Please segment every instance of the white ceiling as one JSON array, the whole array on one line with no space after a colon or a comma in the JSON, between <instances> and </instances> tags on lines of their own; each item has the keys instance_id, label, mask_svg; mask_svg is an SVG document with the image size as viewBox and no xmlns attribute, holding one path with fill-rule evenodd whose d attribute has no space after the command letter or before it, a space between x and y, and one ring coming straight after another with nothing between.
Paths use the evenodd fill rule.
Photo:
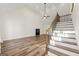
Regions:
<instances>
[{"instance_id":1,"label":"white ceiling","mask_svg":"<svg viewBox=\"0 0 79 59\"><path fill-rule=\"evenodd\" d=\"M42 3L0 3L0 11L1 11L14 10L14 9L19 8L25 7L30 8L33 10L40 12L43 11L44 7L44 4ZM47 9L52 9L54 5L54 3L48 3L47 5Z\"/></svg>"},{"instance_id":2,"label":"white ceiling","mask_svg":"<svg viewBox=\"0 0 79 59\"><path fill-rule=\"evenodd\" d=\"M42 3L0 3L0 13L3 12L10 12L11 10L11 13L13 9L14 10L22 8L28 8L34 11L35 12L36 12L40 15L42 15L44 11L44 4ZM67 6L67 3L47 3L47 11L48 13L52 13L54 9L59 8L57 7L63 6L63 8L66 4Z\"/></svg>"}]
</instances>

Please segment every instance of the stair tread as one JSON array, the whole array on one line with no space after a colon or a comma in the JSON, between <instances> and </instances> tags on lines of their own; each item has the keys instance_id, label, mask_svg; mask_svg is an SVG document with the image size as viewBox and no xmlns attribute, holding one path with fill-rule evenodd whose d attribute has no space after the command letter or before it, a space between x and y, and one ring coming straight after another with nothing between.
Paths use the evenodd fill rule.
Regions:
<instances>
[{"instance_id":1,"label":"stair tread","mask_svg":"<svg viewBox=\"0 0 79 59\"><path fill-rule=\"evenodd\" d=\"M63 37L53 36L53 37L58 38L60 38L64 40L70 40L71 42L71 40L76 42L76 38L69 38ZM50 37L53 39L52 36Z\"/></svg>"},{"instance_id":2,"label":"stair tread","mask_svg":"<svg viewBox=\"0 0 79 59\"><path fill-rule=\"evenodd\" d=\"M75 31L61 31L57 30L59 31L55 30L52 32L58 32L69 33L75 33Z\"/></svg>"},{"instance_id":3,"label":"stair tread","mask_svg":"<svg viewBox=\"0 0 79 59\"><path fill-rule=\"evenodd\" d=\"M49 34L56 34L60 35L58 34L63 35L73 36L77 36L76 35L75 33L71 33L61 32L52 32Z\"/></svg>"},{"instance_id":4,"label":"stair tread","mask_svg":"<svg viewBox=\"0 0 79 59\"><path fill-rule=\"evenodd\" d=\"M48 51L48 56L58 56L50 51Z\"/></svg>"},{"instance_id":5,"label":"stair tread","mask_svg":"<svg viewBox=\"0 0 79 59\"><path fill-rule=\"evenodd\" d=\"M71 26L67 25L69 26L65 25L67 26L61 25L62 26L58 25L60 26L57 25L56 27L69 27L73 28L73 26L69 25Z\"/></svg>"},{"instance_id":6,"label":"stair tread","mask_svg":"<svg viewBox=\"0 0 79 59\"><path fill-rule=\"evenodd\" d=\"M74 42L65 40L61 39L63 40L54 39L55 43L56 41L69 44L73 45L77 45L76 41ZM51 38L50 41L53 41Z\"/></svg>"},{"instance_id":7,"label":"stair tread","mask_svg":"<svg viewBox=\"0 0 79 59\"><path fill-rule=\"evenodd\" d=\"M60 27L61 26L56 26L56 29L75 29L72 27L64 27L66 26Z\"/></svg>"},{"instance_id":8,"label":"stair tread","mask_svg":"<svg viewBox=\"0 0 79 59\"><path fill-rule=\"evenodd\" d=\"M60 21L58 22L56 22L60 24L61 23L65 23L74 24L72 22Z\"/></svg>"},{"instance_id":9,"label":"stair tread","mask_svg":"<svg viewBox=\"0 0 79 59\"><path fill-rule=\"evenodd\" d=\"M64 24L60 23L62 24L57 23L56 25L58 26L62 25L60 26L74 26L71 24Z\"/></svg>"},{"instance_id":10,"label":"stair tread","mask_svg":"<svg viewBox=\"0 0 79 59\"><path fill-rule=\"evenodd\" d=\"M60 30L66 31L70 30L71 31L75 30L72 28L55 28L55 30L59 30L62 31Z\"/></svg>"},{"instance_id":11,"label":"stair tread","mask_svg":"<svg viewBox=\"0 0 79 59\"><path fill-rule=\"evenodd\" d=\"M73 45L77 45L76 41L75 43L73 42L62 41L60 42L65 43Z\"/></svg>"},{"instance_id":12,"label":"stair tread","mask_svg":"<svg viewBox=\"0 0 79 59\"><path fill-rule=\"evenodd\" d=\"M52 49L55 53L55 51L58 52L63 53L65 55L75 56L79 56L79 54L72 52L61 48L57 48L59 47L49 45L48 48L50 48L52 52ZM58 53L57 52L57 54L58 54ZM60 55L61 55L61 54L60 53Z\"/></svg>"},{"instance_id":13,"label":"stair tread","mask_svg":"<svg viewBox=\"0 0 79 59\"><path fill-rule=\"evenodd\" d=\"M68 24L72 23L73 25L73 23L69 21L70 22L63 21L58 22L56 23L70 23Z\"/></svg>"},{"instance_id":14,"label":"stair tread","mask_svg":"<svg viewBox=\"0 0 79 59\"><path fill-rule=\"evenodd\" d=\"M73 31L66 31L56 30L52 31L54 32L49 32L49 36L50 35L54 33L58 33L56 34L61 33L62 33L70 35L75 35L76 36L74 29Z\"/></svg>"},{"instance_id":15,"label":"stair tread","mask_svg":"<svg viewBox=\"0 0 79 59\"><path fill-rule=\"evenodd\" d=\"M62 38L63 37L74 38L77 36L73 35L72 35L60 34L57 33L55 36L54 32L52 35L54 36L52 37L57 36Z\"/></svg>"},{"instance_id":16,"label":"stair tread","mask_svg":"<svg viewBox=\"0 0 79 59\"><path fill-rule=\"evenodd\" d=\"M72 26L56 26L56 28L75 28Z\"/></svg>"},{"instance_id":17,"label":"stair tread","mask_svg":"<svg viewBox=\"0 0 79 59\"><path fill-rule=\"evenodd\" d=\"M55 25L72 25L73 27L73 24L71 23L58 23Z\"/></svg>"},{"instance_id":18,"label":"stair tread","mask_svg":"<svg viewBox=\"0 0 79 59\"><path fill-rule=\"evenodd\" d=\"M64 22L73 21L71 20L61 20L60 18L60 22Z\"/></svg>"},{"instance_id":19,"label":"stair tread","mask_svg":"<svg viewBox=\"0 0 79 59\"><path fill-rule=\"evenodd\" d=\"M52 32L51 35L56 35L54 34L59 35L66 36L70 37L68 36L72 36L76 37L75 33L60 33Z\"/></svg>"},{"instance_id":20,"label":"stair tread","mask_svg":"<svg viewBox=\"0 0 79 59\"><path fill-rule=\"evenodd\" d=\"M50 48L48 48L48 51L59 56L69 56L65 54L55 50Z\"/></svg>"},{"instance_id":21,"label":"stair tread","mask_svg":"<svg viewBox=\"0 0 79 59\"><path fill-rule=\"evenodd\" d=\"M72 20L66 21L59 20L61 21L59 22L72 22Z\"/></svg>"},{"instance_id":22,"label":"stair tread","mask_svg":"<svg viewBox=\"0 0 79 59\"><path fill-rule=\"evenodd\" d=\"M58 45L69 47L73 49L79 50L78 46L76 45L69 44L61 42L56 42L56 44L60 44Z\"/></svg>"},{"instance_id":23,"label":"stair tread","mask_svg":"<svg viewBox=\"0 0 79 59\"><path fill-rule=\"evenodd\" d=\"M52 33L48 34L52 37L50 38L56 38L67 39L76 39L76 35L74 34L66 34L54 33Z\"/></svg>"},{"instance_id":24,"label":"stair tread","mask_svg":"<svg viewBox=\"0 0 79 59\"><path fill-rule=\"evenodd\" d=\"M75 53L79 54L79 51L78 50L67 47L59 45L56 45L56 47L64 49Z\"/></svg>"}]
</instances>

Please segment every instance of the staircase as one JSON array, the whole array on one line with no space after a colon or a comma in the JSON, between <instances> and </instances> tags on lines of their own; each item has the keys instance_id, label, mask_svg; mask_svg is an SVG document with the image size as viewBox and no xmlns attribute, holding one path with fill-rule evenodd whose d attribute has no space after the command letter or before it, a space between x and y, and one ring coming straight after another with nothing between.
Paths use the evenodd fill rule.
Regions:
<instances>
[{"instance_id":1,"label":"staircase","mask_svg":"<svg viewBox=\"0 0 79 59\"><path fill-rule=\"evenodd\" d=\"M68 15L64 16L60 17L60 18L56 25L54 30L52 31L54 32L49 33L49 37L48 50L48 56L79 56L79 50L77 44L75 33L72 21L71 16L72 15Z\"/></svg>"}]
</instances>

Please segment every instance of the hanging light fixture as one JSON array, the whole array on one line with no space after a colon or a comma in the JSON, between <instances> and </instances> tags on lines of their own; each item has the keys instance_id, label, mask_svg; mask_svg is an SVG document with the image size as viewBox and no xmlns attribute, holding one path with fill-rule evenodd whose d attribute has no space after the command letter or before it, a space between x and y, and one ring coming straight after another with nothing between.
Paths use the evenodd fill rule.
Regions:
<instances>
[{"instance_id":1,"label":"hanging light fixture","mask_svg":"<svg viewBox=\"0 0 79 59\"><path fill-rule=\"evenodd\" d=\"M44 14L43 19L47 19L49 17L51 17L47 15L47 11L46 7L47 9L47 5L48 4L44 3Z\"/></svg>"}]
</instances>

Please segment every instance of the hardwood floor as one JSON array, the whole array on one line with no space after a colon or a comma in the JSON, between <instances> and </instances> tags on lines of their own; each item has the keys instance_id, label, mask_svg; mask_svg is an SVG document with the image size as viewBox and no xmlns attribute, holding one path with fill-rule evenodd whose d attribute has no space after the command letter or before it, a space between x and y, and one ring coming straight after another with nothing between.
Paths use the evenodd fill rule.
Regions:
<instances>
[{"instance_id":1,"label":"hardwood floor","mask_svg":"<svg viewBox=\"0 0 79 59\"><path fill-rule=\"evenodd\" d=\"M26 38L18 39L11 40L5 41L4 42L2 45L1 51L3 55L4 54L7 56L45 56L47 53L47 47L48 35L41 35L39 36L35 36Z\"/></svg>"}]
</instances>

